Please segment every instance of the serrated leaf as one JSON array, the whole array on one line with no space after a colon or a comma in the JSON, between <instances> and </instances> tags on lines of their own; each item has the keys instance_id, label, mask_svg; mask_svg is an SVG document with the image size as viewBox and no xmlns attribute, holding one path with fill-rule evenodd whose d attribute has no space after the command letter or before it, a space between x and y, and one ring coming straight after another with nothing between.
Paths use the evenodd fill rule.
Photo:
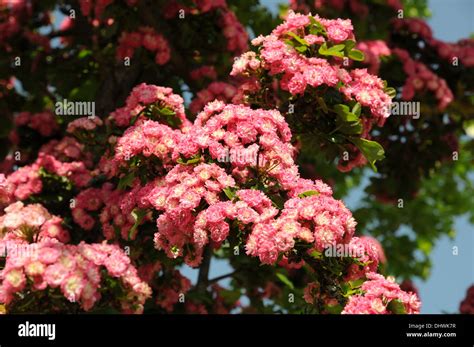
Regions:
<instances>
[{"instance_id":1,"label":"serrated leaf","mask_svg":"<svg viewBox=\"0 0 474 347\"><path fill-rule=\"evenodd\" d=\"M276 273L276 275L281 282L283 283L292 290L294 290L294 286L293 284L284 274L280 273Z\"/></svg>"}]
</instances>

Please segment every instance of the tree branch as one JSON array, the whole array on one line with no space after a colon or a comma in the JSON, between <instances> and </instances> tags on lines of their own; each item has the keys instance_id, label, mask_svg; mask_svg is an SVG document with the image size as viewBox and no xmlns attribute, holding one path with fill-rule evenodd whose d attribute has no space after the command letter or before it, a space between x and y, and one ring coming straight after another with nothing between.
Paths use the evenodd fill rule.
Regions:
<instances>
[{"instance_id":1,"label":"tree branch","mask_svg":"<svg viewBox=\"0 0 474 347\"><path fill-rule=\"evenodd\" d=\"M203 252L203 257L201 265L199 271L198 278L196 286L196 290L200 292L204 292L209 284L209 280L208 278L210 267L211 260L212 256L212 249L211 245L207 245Z\"/></svg>"},{"instance_id":2,"label":"tree branch","mask_svg":"<svg viewBox=\"0 0 474 347\"><path fill-rule=\"evenodd\" d=\"M230 273L219 276L209 280L208 283L211 284L218 282L223 279L227 278L232 277L237 273L241 271L241 269L238 269Z\"/></svg>"}]
</instances>

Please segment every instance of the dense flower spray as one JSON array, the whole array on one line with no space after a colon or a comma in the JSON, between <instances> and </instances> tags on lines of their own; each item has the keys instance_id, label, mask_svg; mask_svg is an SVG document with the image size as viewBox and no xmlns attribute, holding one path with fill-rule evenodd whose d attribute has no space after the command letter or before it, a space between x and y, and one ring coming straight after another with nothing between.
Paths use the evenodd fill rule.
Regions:
<instances>
[{"instance_id":1,"label":"dense flower spray","mask_svg":"<svg viewBox=\"0 0 474 347\"><path fill-rule=\"evenodd\" d=\"M352 154L339 167L341 171L381 159L383 151L370 137L369 130L386 122L391 101L390 90L383 81L365 69L352 68L346 62L361 60L363 55L356 47L352 24L349 20L329 20L317 16L292 14L268 36L253 39L258 52L246 52L235 61L231 75L237 77L228 83L216 80L216 71L207 66L192 72L194 81L204 77L214 81L198 93L188 109L195 117L187 117L183 98L168 88L143 83L134 87L124 104L104 119L94 116L76 119L66 124L58 124L49 112L17 114L15 131L25 126L47 138L55 136L41 146L37 156L7 176L0 175L1 245L11 250L23 248L28 252L9 252L4 268L0 272L0 300L10 312L22 312L25 298L41 299L29 310L41 312L47 303L49 312L91 311L109 306L118 311L140 313L149 302L162 312L173 312L177 307L185 312L227 312L240 306L238 299L217 284L205 283L204 287L212 296L212 304L205 305L197 299L202 293L202 284L195 286L178 271L180 266L200 267L214 254L227 255L230 249L252 266L277 269L280 281L291 283L283 274L304 269L302 287L306 287L303 298L313 312L374 313L396 312L401 304L405 313L419 312L419 302L416 295L404 292L395 284L376 273L379 265L385 262L383 251L374 239L355 236L357 223L342 201L335 199L331 188L322 181L302 178L295 160L298 150L291 128L308 115L305 109L317 109L315 132ZM131 57L139 46L153 53L156 65L165 65L170 61L172 52L164 36L147 25L122 33L116 53L119 58ZM224 1L198 1L184 12L216 13L229 51L240 54L247 48L244 30ZM96 1L93 6L84 0L80 8L84 15L99 17L113 1ZM271 297L283 292L273 284L265 283L265 291L256 295ZM176 4L171 1L164 14L170 19L176 14ZM332 255L327 251L341 246L348 254ZM189 293L190 299L182 306L181 296ZM62 126L67 134L63 137L56 136ZM376 52L374 45L360 48ZM384 53L381 47L372 60ZM48 194L55 195L57 199L47 199ZM132 0L126 6L136 6Z\"/></svg>"},{"instance_id":2,"label":"dense flower spray","mask_svg":"<svg viewBox=\"0 0 474 347\"><path fill-rule=\"evenodd\" d=\"M268 99L273 99L292 126L302 132L312 129L313 134L328 142L327 146L339 145L340 154L339 169L344 172L367 163L367 159L372 164L377 160L383 158L383 150L378 144L368 141L370 137L369 132L375 124L382 127L390 113L391 96L395 90L388 88L386 83L365 69L350 68L351 62L363 60L364 54L355 48L355 40L351 20L329 20L316 16L298 14L290 12L285 22L274 29L270 35L257 37L251 43L258 48L258 53L250 52L245 53L234 63L231 75L246 77L247 81L241 87L239 94L242 103L266 105ZM311 106L315 101L318 106L315 111ZM369 151L369 147L380 148L376 151ZM332 138L320 133L331 133Z\"/></svg>"}]
</instances>

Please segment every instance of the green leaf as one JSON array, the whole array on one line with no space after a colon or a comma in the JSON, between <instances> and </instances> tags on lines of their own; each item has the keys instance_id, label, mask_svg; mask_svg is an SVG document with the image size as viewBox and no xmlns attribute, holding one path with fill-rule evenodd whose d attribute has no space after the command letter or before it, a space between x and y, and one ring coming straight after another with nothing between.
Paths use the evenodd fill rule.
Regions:
<instances>
[{"instance_id":1,"label":"green leaf","mask_svg":"<svg viewBox=\"0 0 474 347\"><path fill-rule=\"evenodd\" d=\"M326 43L323 43L320 47L318 51L319 54L326 56L333 56L340 57L340 58L344 57L344 53L342 51L345 47L345 45L341 44L336 45L332 47L328 48Z\"/></svg>"},{"instance_id":2,"label":"green leaf","mask_svg":"<svg viewBox=\"0 0 474 347\"><path fill-rule=\"evenodd\" d=\"M198 154L186 160L181 159L183 158L178 158L177 162L180 164L185 165L192 165L197 163L201 161L201 156L202 155Z\"/></svg>"},{"instance_id":3,"label":"green leaf","mask_svg":"<svg viewBox=\"0 0 474 347\"><path fill-rule=\"evenodd\" d=\"M346 40L344 43L345 47L345 51L348 53L356 46L356 42L353 40Z\"/></svg>"},{"instance_id":4,"label":"green leaf","mask_svg":"<svg viewBox=\"0 0 474 347\"><path fill-rule=\"evenodd\" d=\"M350 281L349 284L352 289L357 288L358 288L366 281L363 279L356 279L358 280Z\"/></svg>"},{"instance_id":5,"label":"green leaf","mask_svg":"<svg viewBox=\"0 0 474 347\"><path fill-rule=\"evenodd\" d=\"M396 299L391 301L390 302L387 306L387 309L395 314L406 314L405 306L404 306L402 302Z\"/></svg>"},{"instance_id":6,"label":"green leaf","mask_svg":"<svg viewBox=\"0 0 474 347\"><path fill-rule=\"evenodd\" d=\"M318 96L316 99L318 103L321 107L323 111L323 112L327 114L329 111L329 110L325 101L322 97Z\"/></svg>"},{"instance_id":7,"label":"green leaf","mask_svg":"<svg viewBox=\"0 0 474 347\"><path fill-rule=\"evenodd\" d=\"M86 57L91 55L92 53L92 51L87 49L82 49L79 53L77 57L79 58L77 59L82 59Z\"/></svg>"},{"instance_id":8,"label":"green leaf","mask_svg":"<svg viewBox=\"0 0 474 347\"><path fill-rule=\"evenodd\" d=\"M274 206L280 210L282 210L284 207L285 199L279 195L272 195L270 198Z\"/></svg>"},{"instance_id":9,"label":"green leaf","mask_svg":"<svg viewBox=\"0 0 474 347\"><path fill-rule=\"evenodd\" d=\"M121 177L118 184L118 189L123 190L131 186L135 178L135 176L134 172L131 172Z\"/></svg>"},{"instance_id":10,"label":"green leaf","mask_svg":"<svg viewBox=\"0 0 474 347\"><path fill-rule=\"evenodd\" d=\"M359 135L361 134L363 129L362 125L360 121L352 123L346 123L339 127L339 131L344 134L349 135Z\"/></svg>"},{"instance_id":11,"label":"green leaf","mask_svg":"<svg viewBox=\"0 0 474 347\"><path fill-rule=\"evenodd\" d=\"M358 101L353 107L351 112L357 116L360 117L361 111L362 107L361 109L361 105Z\"/></svg>"},{"instance_id":12,"label":"green leaf","mask_svg":"<svg viewBox=\"0 0 474 347\"><path fill-rule=\"evenodd\" d=\"M298 196L299 198L303 198L315 195L319 195L320 193L318 191L310 190L311 191L307 191L299 194Z\"/></svg>"},{"instance_id":13,"label":"green leaf","mask_svg":"<svg viewBox=\"0 0 474 347\"><path fill-rule=\"evenodd\" d=\"M350 138L350 141L359 149L370 164L374 171L376 171L376 168L374 164L377 160L381 160L385 158L384 151L383 147L379 143L365 139L361 138Z\"/></svg>"},{"instance_id":14,"label":"green leaf","mask_svg":"<svg viewBox=\"0 0 474 347\"><path fill-rule=\"evenodd\" d=\"M276 275L280 281L290 288L292 290L294 290L294 286L293 284L284 274L280 273L276 273Z\"/></svg>"},{"instance_id":15,"label":"green leaf","mask_svg":"<svg viewBox=\"0 0 474 347\"><path fill-rule=\"evenodd\" d=\"M230 305L233 304L235 304L240 297L241 297L241 293L240 288L239 288L232 290L224 289L220 291L220 294L226 303Z\"/></svg>"},{"instance_id":16,"label":"green leaf","mask_svg":"<svg viewBox=\"0 0 474 347\"><path fill-rule=\"evenodd\" d=\"M334 106L334 109L337 114L343 122L357 122L359 121L359 117L355 114L350 112L349 108L347 105L343 104L338 104Z\"/></svg>"},{"instance_id":17,"label":"green leaf","mask_svg":"<svg viewBox=\"0 0 474 347\"><path fill-rule=\"evenodd\" d=\"M322 252L320 252L315 250L311 252L310 255L312 258L317 259L321 259L322 257Z\"/></svg>"},{"instance_id":18,"label":"green leaf","mask_svg":"<svg viewBox=\"0 0 474 347\"><path fill-rule=\"evenodd\" d=\"M342 312L343 308L341 305L337 304L338 305L330 305L326 306L326 310L331 314L340 314Z\"/></svg>"},{"instance_id":19,"label":"green leaf","mask_svg":"<svg viewBox=\"0 0 474 347\"><path fill-rule=\"evenodd\" d=\"M285 39L284 42L288 45L294 47L296 47L296 43L293 41L289 39Z\"/></svg>"},{"instance_id":20,"label":"green leaf","mask_svg":"<svg viewBox=\"0 0 474 347\"><path fill-rule=\"evenodd\" d=\"M287 35L291 36L293 38L302 45L306 46L310 46L310 44L305 40L294 33L292 32L288 32Z\"/></svg>"},{"instance_id":21,"label":"green leaf","mask_svg":"<svg viewBox=\"0 0 474 347\"><path fill-rule=\"evenodd\" d=\"M354 49L350 51L348 55L350 59L357 61L363 61L365 57L362 51L355 49Z\"/></svg>"},{"instance_id":22,"label":"green leaf","mask_svg":"<svg viewBox=\"0 0 474 347\"><path fill-rule=\"evenodd\" d=\"M321 34L325 36L326 36L326 31L323 25L314 18L315 17L309 16L311 24L310 31L309 29L310 34L317 35Z\"/></svg>"},{"instance_id":23,"label":"green leaf","mask_svg":"<svg viewBox=\"0 0 474 347\"><path fill-rule=\"evenodd\" d=\"M129 240L131 240L133 235L143 220L145 216L146 216L148 211L146 209L142 209L136 208L131 212L131 214L135 221L134 225L130 228L128 235Z\"/></svg>"},{"instance_id":24,"label":"green leaf","mask_svg":"<svg viewBox=\"0 0 474 347\"><path fill-rule=\"evenodd\" d=\"M236 195L234 189L230 187L227 187L223 189L224 192L228 199L232 201L235 197Z\"/></svg>"},{"instance_id":25,"label":"green leaf","mask_svg":"<svg viewBox=\"0 0 474 347\"><path fill-rule=\"evenodd\" d=\"M307 51L308 49L308 47L306 46L298 46L300 47L295 47L295 48L298 52L303 53Z\"/></svg>"},{"instance_id":26,"label":"green leaf","mask_svg":"<svg viewBox=\"0 0 474 347\"><path fill-rule=\"evenodd\" d=\"M67 99L70 101L90 101L94 100L99 86L99 82L95 78L91 77L91 78L84 81L80 86L75 88L71 90Z\"/></svg>"},{"instance_id":27,"label":"green leaf","mask_svg":"<svg viewBox=\"0 0 474 347\"><path fill-rule=\"evenodd\" d=\"M163 107L159 109L159 113L165 116L172 116L176 114L173 110L167 107Z\"/></svg>"},{"instance_id":28,"label":"green leaf","mask_svg":"<svg viewBox=\"0 0 474 347\"><path fill-rule=\"evenodd\" d=\"M390 87L386 87L384 90L384 91L390 98L394 98L397 94L397 92L395 88Z\"/></svg>"}]
</instances>

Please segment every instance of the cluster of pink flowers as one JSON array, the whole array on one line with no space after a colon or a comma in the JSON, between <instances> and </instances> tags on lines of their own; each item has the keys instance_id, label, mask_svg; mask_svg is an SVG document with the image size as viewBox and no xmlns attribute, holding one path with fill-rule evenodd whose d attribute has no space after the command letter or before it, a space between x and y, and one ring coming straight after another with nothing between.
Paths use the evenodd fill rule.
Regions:
<instances>
[{"instance_id":1,"label":"cluster of pink flowers","mask_svg":"<svg viewBox=\"0 0 474 347\"><path fill-rule=\"evenodd\" d=\"M224 36L227 40L227 48L230 52L234 52L238 54L246 50L248 47L247 40L248 42L248 36L247 32L245 28L239 21L234 12L227 10L222 13L222 14L218 24L221 28Z\"/></svg>"},{"instance_id":2,"label":"cluster of pink flowers","mask_svg":"<svg viewBox=\"0 0 474 347\"><path fill-rule=\"evenodd\" d=\"M8 39L16 34L20 31L21 27L17 17L14 15L7 15L6 18L2 15L2 21L0 24L0 45L8 45Z\"/></svg>"},{"instance_id":3,"label":"cluster of pink flowers","mask_svg":"<svg viewBox=\"0 0 474 347\"><path fill-rule=\"evenodd\" d=\"M79 131L91 131L103 125L103 124L102 120L98 117L94 116L95 117L84 117L76 119L70 122L67 127L67 132L72 134L73 133Z\"/></svg>"},{"instance_id":4,"label":"cluster of pink flowers","mask_svg":"<svg viewBox=\"0 0 474 347\"><path fill-rule=\"evenodd\" d=\"M365 57L364 64L368 65L368 71L372 74L377 74L379 70L381 62L381 57L389 56L391 54L391 50L383 40L369 40L367 41L360 42L355 46L363 52Z\"/></svg>"},{"instance_id":5,"label":"cluster of pink flowers","mask_svg":"<svg viewBox=\"0 0 474 347\"><path fill-rule=\"evenodd\" d=\"M31 195L40 193L42 189L42 182L38 170L39 168L33 165L34 166L25 166L20 168L7 177L7 183L9 186L15 199L22 200L27 199Z\"/></svg>"},{"instance_id":6,"label":"cluster of pink flowers","mask_svg":"<svg viewBox=\"0 0 474 347\"><path fill-rule=\"evenodd\" d=\"M80 143L73 137L66 136L59 140L54 139L42 146L39 151L41 153L48 154L52 156L58 160L63 162L72 161L81 161L85 163L88 168L92 165L91 157L91 153L84 151L84 145Z\"/></svg>"},{"instance_id":7,"label":"cluster of pink flowers","mask_svg":"<svg viewBox=\"0 0 474 347\"><path fill-rule=\"evenodd\" d=\"M460 313L465 314L474 314L474 285L473 285L468 288L465 299L460 303Z\"/></svg>"},{"instance_id":8,"label":"cluster of pink flowers","mask_svg":"<svg viewBox=\"0 0 474 347\"><path fill-rule=\"evenodd\" d=\"M275 220L256 225L252 231L246 245L247 253L254 256L258 256L263 263L274 264L279 255L293 249L295 244L295 238L314 245L314 250L321 251L328 247L341 243L348 243L354 232L356 223L350 212L341 201L335 200L329 195L317 193L314 195L303 198L294 198L287 201L279 217Z\"/></svg>"},{"instance_id":9,"label":"cluster of pink flowers","mask_svg":"<svg viewBox=\"0 0 474 347\"><path fill-rule=\"evenodd\" d=\"M383 81L375 75L368 74L367 69L355 69L350 72L351 79L347 78L347 85L339 89L348 99L354 98L363 106L370 108L371 113L377 119L379 125L383 125L390 112L391 98L383 91L384 85Z\"/></svg>"},{"instance_id":10,"label":"cluster of pink flowers","mask_svg":"<svg viewBox=\"0 0 474 347\"><path fill-rule=\"evenodd\" d=\"M140 193L145 193L149 192L144 188L140 188L127 192L113 188L113 184L106 183L100 188L89 188L82 191L75 197L72 209L72 215L75 222L82 228L87 231L93 230L99 220L105 238L109 240L116 239L116 233L117 231L124 240L135 239L136 233L129 235L130 230L136 221L131 213L135 207L143 208L151 206L149 204Z\"/></svg>"},{"instance_id":11,"label":"cluster of pink flowers","mask_svg":"<svg viewBox=\"0 0 474 347\"><path fill-rule=\"evenodd\" d=\"M155 244L158 249L164 249L168 256L174 258L184 255L184 245L188 243L192 244L193 232L192 226L195 218L193 212L204 200L209 206L220 201L220 195L225 188L236 186L233 178L226 174L225 170L214 164L201 164L194 167L190 166L178 165L165 176L163 185L158 186L150 192L149 199L154 208L165 212L157 219L158 231L155 235ZM202 249L196 249L196 254L188 254L189 264L195 264L194 258L199 259Z\"/></svg>"},{"instance_id":12,"label":"cluster of pink flowers","mask_svg":"<svg viewBox=\"0 0 474 347\"><path fill-rule=\"evenodd\" d=\"M30 204L25 206L22 202L17 202L10 205L4 209L4 215L0 216L0 230L6 231L7 235L2 240L19 239L25 239L39 240L53 238L65 243L69 241L69 232L62 227L62 218L51 215L41 204Z\"/></svg>"},{"instance_id":13,"label":"cluster of pink flowers","mask_svg":"<svg viewBox=\"0 0 474 347\"><path fill-rule=\"evenodd\" d=\"M47 111L39 113L22 112L15 116L15 126L26 126L36 131L45 137L49 137L58 131L59 127L56 121L54 115L50 112Z\"/></svg>"},{"instance_id":14,"label":"cluster of pink flowers","mask_svg":"<svg viewBox=\"0 0 474 347\"><path fill-rule=\"evenodd\" d=\"M378 77L371 75L364 69L349 71L339 61L314 56L308 57L287 44L285 40L291 37L289 33L300 36L309 44L319 46L324 43L337 44L345 41L354 39L353 28L350 20L329 20L316 16L296 14L291 11L285 22L272 31L270 35L264 37L260 36L252 41L253 45L261 47L258 55L247 53L236 61L231 74L251 76L261 73L262 68L272 76L281 76L279 83L282 90L288 91L293 95L303 95L309 87L315 88L322 85L334 88L339 88L348 101L355 99L363 105L368 107L375 118L381 123L388 117L391 99L384 91L383 82ZM319 22L326 34L316 35L307 32L312 20Z\"/></svg>"},{"instance_id":15,"label":"cluster of pink flowers","mask_svg":"<svg viewBox=\"0 0 474 347\"><path fill-rule=\"evenodd\" d=\"M383 249L380 244L376 239L369 237L354 237L349 241L349 246L358 257L354 258L364 265L356 264L352 264L348 269L346 279L349 281L356 280L365 276L366 273L371 272L376 272L380 262L385 263L385 257Z\"/></svg>"},{"instance_id":16,"label":"cluster of pink flowers","mask_svg":"<svg viewBox=\"0 0 474 347\"><path fill-rule=\"evenodd\" d=\"M355 14L364 18L369 14L369 6L362 0L314 0L312 3L317 10L326 8L327 9L333 9L339 12L343 12L346 9ZM306 13L310 12L310 8L305 1L295 0L289 0L290 8L295 11L298 11ZM387 0L385 4L395 10L403 8L402 4L400 0Z\"/></svg>"},{"instance_id":17,"label":"cluster of pink flowers","mask_svg":"<svg viewBox=\"0 0 474 347\"><path fill-rule=\"evenodd\" d=\"M273 165L272 169L267 171L269 176L276 177L282 181L292 180L295 176L289 177L290 171L294 173L293 163L294 147L290 144L291 138L291 132L282 115L277 110L254 110L248 107L239 105L226 105L218 100L207 105L197 117L193 127L184 135L177 149L181 155L188 158L200 154L207 149L212 159L217 160L224 158L233 151L242 152L241 160L232 161L228 164L237 169L233 173L236 178L248 179L249 172L247 166Z\"/></svg>"},{"instance_id":18,"label":"cluster of pink flowers","mask_svg":"<svg viewBox=\"0 0 474 347\"><path fill-rule=\"evenodd\" d=\"M235 203L228 201L216 203L200 213L197 217L194 226L194 242L201 248L209 242L208 233L214 243L219 244L228 237L230 229L228 221L237 220L244 225L262 223L274 217L278 214L278 209L272 206L272 201L261 191L249 189L236 191L236 196L238 199Z\"/></svg>"},{"instance_id":19,"label":"cluster of pink flowers","mask_svg":"<svg viewBox=\"0 0 474 347\"><path fill-rule=\"evenodd\" d=\"M155 104L160 107L164 107L168 108L175 113L176 118L181 121L181 127L184 128L190 124L186 117L184 107L184 101L181 96L174 94L172 88L160 87L143 83L134 87L127 99L125 106L114 111L110 116L116 125L122 127L128 127L132 119L138 116L145 117L142 113L146 107L152 104Z\"/></svg>"},{"instance_id":20,"label":"cluster of pink flowers","mask_svg":"<svg viewBox=\"0 0 474 347\"><path fill-rule=\"evenodd\" d=\"M116 0L79 0L80 9L83 16L88 17L95 17L93 24L96 20L101 18L107 6L111 5ZM126 4L131 7L136 5L138 2L138 0L125 0Z\"/></svg>"},{"instance_id":21,"label":"cluster of pink flowers","mask_svg":"<svg viewBox=\"0 0 474 347\"><path fill-rule=\"evenodd\" d=\"M432 38L429 42L430 45L436 49L440 57L450 61L450 63L454 63L454 58L458 58L462 65L469 67L474 67L474 39L465 39L461 40L456 43L449 43L445 42Z\"/></svg>"},{"instance_id":22,"label":"cluster of pink flowers","mask_svg":"<svg viewBox=\"0 0 474 347\"><path fill-rule=\"evenodd\" d=\"M89 16L93 13L98 18L101 16L107 6L114 2L114 0L81 0L79 1L81 12L85 17Z\"/></svg>"},{"instance_id":23,"label":"cluster of pink flowers","mask_svg":"<svg viewBox=\"0 0 474 347\"><path fill-rule=\"evenodd\" d=\"M409 314L419 313L421 304L416 294L411 292L408 293L401 290L399 286L391 279L385 279L382 275L371 272L366 274L368 280L362 284L361 289L362 293L351 296L348 301L342 312L344 314L388 314L392 313L390 303L393 301L399 302L403 307L405 312Z\"/></svg>"},{"instance_id":24,"label":"cluster of pink flowers","mask_svg":"<svg viewBox=\"0 0 474 347\"><path fill-rule=\"evenodd\" d=\"M151 120L144 120L139 122L125 131L124 135L117 140L114 159L120 163L126 162L139 155L146 157L154 156L162 162L164 166L168 165L175 159L177 154L173 153L179 141L181 133L179 130L174 130L167 126Z\"/></svg>"},{"instance_id":25,"label":"cluster of pink flowers","mask_svg":"<svg viewBox=\"0 0 474 347\"><path fill-rule=\"evenodd\" d=\"M454 99L453 94L445 80L441 78L430 70L427 66L420 62L413 60L410 56L408 52L402 49L396 48L391 51L400 59L403 64L403 69L407 76L407 79L403 88L402 97L405 100L412 100L416 94L421 94L426 91L433 93L438 101L438 108L441 110L445 109Z\"/></svg>"},{"instance_id":26,"label":"cluster of pink flowers","mask_svg":"<svg viewBox=\"0 0 474 347\"><path fill-rule=\"evenodd\" d=\"M74 199L72 206L72 215L75 222L82 228L87 231L91 230L95 225L96 222L90 212L97 211L104 205L104 201L108 200L108 196L113 192L113 186L109 184L104 184L103 188L88 188L80 192ZM116 206L115 210L119 210ZM116 196L112 197L116 199Z\"/></svg>"},{"instance_id":27,"label":"cluster of pink flowers","mask_svg":"<svg viewBox=\"0 0 474 347\"><path fill-rule=\"evenodd\" d=\"M137 48L143 47L147 50L155 54L155 62L159 65L164 65L170 60L171 52L168 42L163 35L155 32L153 28L149 27L141 27L135 32L123 32L119 40L116 54L119 59L131 58Z\"/></svg>"},{"instance_id":28,"label":"cluster of pink flowers","mask_svg":"<svg viewBox=\"0 0 474 347\"><path fill-rule=\"evenodd\" d=\"M205 105L210 102L214 100L219 100L225 102L230 102L235 95L237 91L236 87L228 83L222 82L212 82L204 89L198 92L193 100L189 106L190 111L193 113L197 113L202 110Z\"/></svg>"},{"instance_id":29,"label":"cluster of pink flowers","mask_svg":"<svg viewBox=\"0 0 474 347\"><path fill-rule=\"evenodd\" d=\"M204 78L208 79L213 80L217 79L217 72L213 66L208 65L204 65L191 71L190 73L190 77L194 80L200 80Z\"/></svg>"},{"instance_id":30,"label":"cluster of pink flowers","mask_svg":"<svg viewBox=\"0 0 474 347\"><path fill-rule=\"evenodd\" d=\"M423 39L428 46L435 50L442 59L449 60L451 64L454 57L458 58L463 65L467 67L471 67L474 66L474 39L466 39L456 43L448 43L434 38L430 27L424 20L417 18L407 18L405 19L396 19L393 24L394 29L401 31L402 30L406 30L412 34L414 34Z\"/></svg>"},{"instance_id":31,"label":"cluster of pink flowers","mask_svg":"<svg viewBox=\"0 0 474 347\"><path fill-rule=\"evenodd\" d=\"M165 18L169 19L174 17L178 15L179 11L182 10L188 14L207 13L219 9L223 9L227 8L226 0L193 0L192 3L193 7L187 6L183 4L178 0L171 0L168 1L164 10L164 14Z\"/></svg>"},{"instance_id":32,"label":"cluster of pink flowers","mask_svg":"<svg viewBox=\"0 0 474 347\"><path fill-rule=\"evenodd\" d=\"M230 230L229 220L237 220L251 231L246 244L248 254L259 257L263 263L275 263L279 255L291 249L296 238L315 244L315 248L319 250L336 243L349 242L355 228L355 222L350 213L341 202L333 199L331 189L322 182L300 179L293 159L294 149L290 143L291 133L285 120L278 111L254 110L245 106L225 104L219 101L214 101L206 106L192 125L166 149L168 163L173 163L180 155L185 162L189 158L198 158L196 165L177 165L147 193L149 202L156 210L164 212L157 219L158 231L155 236L156 248L165 250L169 257L185 256L185 260L190 266L199 264L203 247L211 240L216 245L226 239ZM278 213L271 200L261 191L236 188L255 178L249 169L257 168L262 165L261 177L271 178L265 183L270 187L275 186L286 191L292 199L288 200L281 215L277 220L273 219ZM121 156L124 152L121 148L139 148L138 152L130 149L129 156L143 152L143 147L134 145L135 141L142 143L147 136L128 136L128 132L135 133L134 126L117 142L116 153ZM218 161L227 153L239 150L251 155L243 156L244 160L232 161L219 165L202 163L209 154L210 158ZM235 201L224 193L225 189L235 189ZM315 195L299 199L298 195L314 189ZM164 145L161 138L154 142L153 150ZM157 123L146 127L152 132Z\"/></svg>"},{"instance_id":33,"label":"cluster of pink flowers","mask_svg":"<svg viewBox=\"0 0 474 347\"><path fill-rule=\"evenodd\" d=\"M9 204L11 202L13 193L13 189L12 185L8 182L4 174L0 174L0 208L2 208Z\"/></svg>"},{"instance_id":34,"label":"cluster of pink flowers","mask_svg":"<svg viewBox=\"0 0 474 347\"><path fill-rule=\"evenodd\" d=\"M191 281L180 273L178 270L172 270L167 276L167 281L161 285L158 286L157 291L156 303L168 312L172 312L175 304L179 302L180 296L186 294L191 288Z\"/></svg>"},{"instance_id":35,"label":"cluster of pink flowers","mask_svg":"<svg viewBox=\"0 0 474 347\"><path fill-rule=\"evenodd\" d=\"M121 249L114 245L100 244L86 244L82 242L78 245L68 245L52 240L46 240L35 244L23 245L25 249L20 252L13 252L8 257L4 268L0 273L0 277L2 281L0 288L0 302L7 305L16 299L18 294L23 292L44 290L48 287L52 289L58 288L67 301L80 304L81 308L88 312L101 298L102 277L101 270L105 269L110 277L117 279L124 291L123 295L119 298L120 309L127 313L139 313L143 311L143 305L146 299L151 296L151 288L138 277L136 269L130 264L130 260ZM56 299L51 299L53 307Z\"/></svg>"},{"instance_id":36,"label":"cluster of pink flowers","mask_svg":"<svg viewBox=\"0 0 474 347\"><path fill-rule=\"evenodd\" d=\"M82 187L86 186L92 177L90 172L82 161L62 162L56 159L54 156L40 152L37 159L33 164L19 168L19 169L8 176L7 181L13 188L13 193L16 199L21 200L27 199L31 195L40 193L43 186L39 171L43 169L52 174L65 177L67 178L78 187Z\"/></svg>"}]
</instances>

